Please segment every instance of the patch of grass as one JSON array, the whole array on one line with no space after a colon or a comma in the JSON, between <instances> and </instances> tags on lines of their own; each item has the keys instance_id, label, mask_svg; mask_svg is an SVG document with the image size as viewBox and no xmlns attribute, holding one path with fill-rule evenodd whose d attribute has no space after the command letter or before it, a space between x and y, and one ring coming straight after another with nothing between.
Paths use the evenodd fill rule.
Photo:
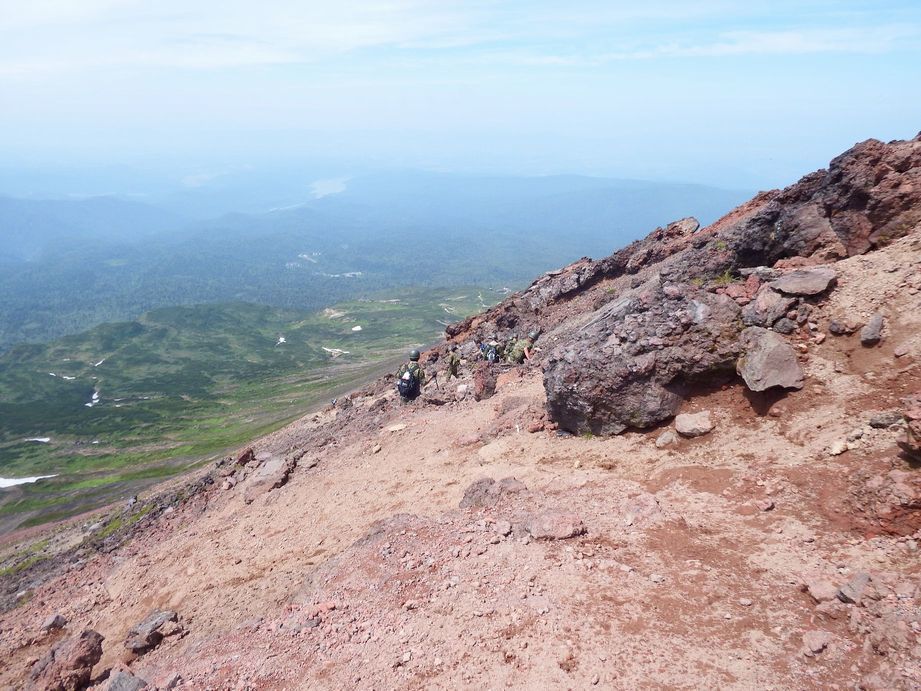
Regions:
<instances>
[{"instance_id":1,"label":"patch of grass","mask_svg":"<svg viewBox=\"0 0 921 691\"><path fill-rule=\"evenodd\" d=\"M737 282L737 279L732 275L731 270L727 269L719 275L714 279L714 283L718 286L726 286L731 284Z\"/></svg>"}]
</instances>

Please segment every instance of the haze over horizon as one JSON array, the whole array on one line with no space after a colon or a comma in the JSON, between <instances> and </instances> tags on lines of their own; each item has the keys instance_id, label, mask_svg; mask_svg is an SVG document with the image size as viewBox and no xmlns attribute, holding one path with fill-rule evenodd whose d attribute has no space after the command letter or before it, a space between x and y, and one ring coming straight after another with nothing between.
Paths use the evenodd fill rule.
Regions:
<instances>
[{"instance_id":1,"label":"haze over horizon","mask_svg":"<svg viewBox=\"0 0 921 691\"><path fill-rule=\"evenodd\" d=\"M691 182L746 189L786 186L860 140L910 138L921 128L921 6L908 0L771 2L580 2L562 9L549 2L440 2L347 0L334 5L285 1L253 5L244 1L185 3L167 0L152 5L135 0L40 0L0 6L0 106L5 114L0 134L0 194L144 193L152 187L200 188L231 174L297 175L307 191L314 181L395 168L482 174L530 175L571 174Z\"/></svg>"}]
</instances>

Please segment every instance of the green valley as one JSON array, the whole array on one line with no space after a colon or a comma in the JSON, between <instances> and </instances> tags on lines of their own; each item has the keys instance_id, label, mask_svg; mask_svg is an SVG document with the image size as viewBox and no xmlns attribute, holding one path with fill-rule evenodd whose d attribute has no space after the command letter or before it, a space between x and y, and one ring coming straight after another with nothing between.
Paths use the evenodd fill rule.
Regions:
<instances>
[{"instance_id":1,"label":"green valley","mask_svg":"<svg viewBox=\"0 0 921 691\"><path fill-rule=\"evenodd\" d=\"M0 533L18 526L45 522L98 506L222 453L254 437L274 429L390 367L410 345L430 343L440 338L444 325L496 303L501 293L472 288L464 290L402 291L345 302L319 312L309 313L241 303L162 308L148 313L136 321L103 325L47 344L18 346L0 356L0 477L52 475L56 477L0 491Z\"/></svg>"}]
</instances>

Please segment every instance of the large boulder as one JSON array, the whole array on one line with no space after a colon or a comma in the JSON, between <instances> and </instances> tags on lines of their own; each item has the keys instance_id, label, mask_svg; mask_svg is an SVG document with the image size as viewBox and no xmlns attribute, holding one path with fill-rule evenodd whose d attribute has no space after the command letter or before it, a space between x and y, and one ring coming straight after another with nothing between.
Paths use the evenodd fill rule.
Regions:
<instances>
[{"instance_id":1,"label":"large boulder","mask_svg":"<svg viewBox=\"0 0 921 691\"><path fill-rule=\"evenodd\" d=\"M26 685L27 690L58 691L74 691L86 688L89 684L93 668L102 657L102 644L104 637L96 631L84 630L78 635L58 643L32 667Z\"/></svg>"},{"instance_id":2,"label":"large boulder","mask_svg":"<svg viewBox=\"0 0 921 691\"><path fill-rule=\"evenodd\" d=\"M647 428L674 416L682 403L684 389L693 381L721 371L731 371L738 352L739 306L730 298L684 284L663 283L656 277L628 294L602 307L590 316L586 325L572 334L571 340L549 353L544 375L550 417L562 428L575 433L617 434L628 428Z\"/></svg>"},{"instance_id":3,"label":"large boulder","mask_svg":"<svg viewBox=\"0 0 921 691\"><path fill-rule=\"evenodd\" d=\"M759 327L749 327L742 332L740 339L743 352L737 363L737 371L751 391L759 392L776 387L795 389L803 388L804 374L793 349L781 336L769 330Z\"/></svg>"}]
</instances>

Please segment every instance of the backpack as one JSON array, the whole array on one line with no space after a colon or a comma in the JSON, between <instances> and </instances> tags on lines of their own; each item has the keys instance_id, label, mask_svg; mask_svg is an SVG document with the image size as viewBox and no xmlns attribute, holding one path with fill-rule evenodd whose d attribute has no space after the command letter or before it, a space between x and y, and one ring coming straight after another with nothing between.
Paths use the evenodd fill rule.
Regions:
<instances>
[{"instance_id":1,"label":"backpack","mask_svg":"<svg viewBox=\"0 0 921 691\"><path fill-rule=\"evenodd\" d=\"M413 398L419 394L420 384L417 373L418 367L414 368L410 365L408 366L404 365L398 374L397 388L399 395L403 398Z\"/></svg>"}]
</instances>

